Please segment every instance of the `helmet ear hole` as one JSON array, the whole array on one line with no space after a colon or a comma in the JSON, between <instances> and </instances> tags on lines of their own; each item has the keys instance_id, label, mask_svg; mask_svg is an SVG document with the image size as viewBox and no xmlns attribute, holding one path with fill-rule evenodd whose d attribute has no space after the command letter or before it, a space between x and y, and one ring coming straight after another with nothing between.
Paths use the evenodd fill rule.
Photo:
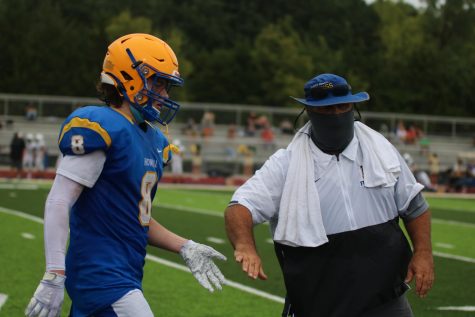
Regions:
<instances>
[{"instance_id":1,"label":"helmet ear hole","mask_svg":"<svg viewBox=\"0 0 475 317\"><path fill-rule=\"evenodd\" d=\"M133 80L133 77L131 76L126 72L122 70L122 71L119 72L121 73L123 77L126 81Z\"/></svg>"}]
</instances>

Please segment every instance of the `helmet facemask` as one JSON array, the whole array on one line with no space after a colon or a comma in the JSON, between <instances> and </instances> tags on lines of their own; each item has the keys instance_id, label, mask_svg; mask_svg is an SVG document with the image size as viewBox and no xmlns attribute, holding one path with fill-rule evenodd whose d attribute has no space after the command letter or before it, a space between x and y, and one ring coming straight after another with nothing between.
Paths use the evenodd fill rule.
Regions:
<instances>
[{"instance_id":1,"label":"helmet facemask","mask_svg":"<svg viewBox=\"0 0 475 317\"><path fill-rule=\"evenodd\" d=\"M163 125L169 124L174 118L180 107L178 103L160 94L159 91L167 90L167 94L173 86L183 86L183 80L179 77L161 72L150 65L136 60L129 49L127 52L137 72L142 80L143 86L141 90L134 96L134 100L128 100L134 108L138 110L142 115L144 119L151 122L155 121ZM155 107L154 103L159 103L159 108ZM124 97L128 98L125 93Z\"/></svg>"}]
</instances>

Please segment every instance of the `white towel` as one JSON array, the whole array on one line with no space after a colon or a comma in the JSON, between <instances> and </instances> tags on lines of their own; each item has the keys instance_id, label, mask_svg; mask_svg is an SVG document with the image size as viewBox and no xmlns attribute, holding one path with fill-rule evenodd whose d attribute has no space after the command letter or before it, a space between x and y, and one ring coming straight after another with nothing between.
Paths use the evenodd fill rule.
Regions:
<instances>
[{"instance_id":1,"label":"white towel","mask_svg":"<svg viewBox=\"0 0 475 317\"><path fill-rule=\"evenodd\" d=\"M273 239L277 242L291 246L316 247L328 242L322 219L319 195L314 182L314 163L309 142L312 142L308 136L311 125L309 121L305 126L301 128L287 148L291 153L291 157L280 204L278 221ZM363 167L366 172L364 178L366 187L385 186L390 186L394 185L400 172L400 166L397 154L391 144L381 135L360 122L355 122L355 133L359 141L363 154Z\"/></svg>"},{"instance_id":2,"label":"white towel","mask_svg":"<svg viewBox=\"0 0 475 317\"><path fill-rule=\"evenodd\" d=\"M378 187L376 186L391 187L396 183L401 171L400 162L396 150L392 145L384 136L362 123L357 121L355 124L355 133L361 147L363 158L363 169L365 173L364 177L365 187Z\"/></svg>"},{"instance_id":3,"label":"white towel","mask_svg":"<svg viewBox=\"0 0 475 317\"><path fill-rule=\"evenodd\" d=\"M279 217L274 236L275 241L286 245L297 246L315 247L328 242L322 219L319 196L314 181L314 164L310 148L308 133L310 133L310 122L308 122L295 136L287 148L291 153L291 157L279 209Z\"/></svg>"}]
</instances>

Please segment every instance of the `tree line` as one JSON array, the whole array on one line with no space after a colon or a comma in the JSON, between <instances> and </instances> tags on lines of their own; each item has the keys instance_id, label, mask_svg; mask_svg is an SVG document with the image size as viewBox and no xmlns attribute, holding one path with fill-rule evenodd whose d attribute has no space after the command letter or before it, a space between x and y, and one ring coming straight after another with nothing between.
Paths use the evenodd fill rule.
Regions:
<instances>
[{"instance_id":1,"label":"tree line","mask_svg":"<svg viewBox=\"0 0 475 317\"><path fill-rule=\"evenodd\" d=\"M95 87L108 43L126 33L139 32L154 34L170 44L179 58L181 72L185 80L184 88L173 91L173 98L184 101L233 103L282 107L295 105L288 96L303 96L303 84L316 74L326 72L339 74L347 78L355 91L368 91L372 98L364 110L466 116L475 116L475 0L423 0L424 6L418 9L404 2L379 0L369 3L362 0L237 0L233 1L217 0L83 0L0 0L0 92L12 93L84 96L95 96Z\"/></svg>"}]
</instances>

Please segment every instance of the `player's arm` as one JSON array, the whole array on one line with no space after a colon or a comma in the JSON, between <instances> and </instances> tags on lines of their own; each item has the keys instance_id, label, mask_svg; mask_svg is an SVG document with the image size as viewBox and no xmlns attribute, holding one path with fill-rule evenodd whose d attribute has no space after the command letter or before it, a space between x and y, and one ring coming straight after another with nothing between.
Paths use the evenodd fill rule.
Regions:
<instances>
[{"instance_id":1,"label":"player's arm","mask_svg":"<svg viewBox=\"0 0 475 317\"><path fill-rule=\"evenodd\" d=\"M184 238L174 233L167 229L155 220L152 217L149 224L148 243L153 246L174 252L179 253L194 276L202 286L213 293L215 287L220 290L225 282L225 278L213 261L213 257L222 260L226 260L226 257L211 247Z\"/></svg>"},{"instance_id":2,"label":"player's arm","mask_svg":"<svg viewBox=\"0 0 475 317\"><path fill-rule=\"evenodd\" d=\"M262 268L262 263L257 251L253 234L253 221L250 211L245 206L238 204L234 204L227 207L225 213L225 226L228 237L235 250L234 254L236 262L241 263L242 270L247 273L249 277L256 279L258 277L263 280L268 279Z\"/></svg>"},{"instance_id":3,"label":"player's arm","mask_svg":"<svg viewBox=\"0 0 475 317\"><path fill-rule=\"evenodd\" d=\"M151 218L149 225L148 239L148 243L153 246L160 248L177 253L180 251L183 246L188 240L170 231L155 220L156 219Z\"/></svg>"},{"instance_id":4,"label":"player's arm","mask_svg":"<svg viewBox=\"0 0 475 317\"><path fill-rule=\"evenodd\" d=\"M69 232L69 211L83 190L83 186L61 175L57 175L48 196L45 204L44 227L45 254L46 260L46 272L28 306L25 311L26 316L59 316L61 309L64 296L65 268L65 253Z\"/></svg>"}]
</instances>

